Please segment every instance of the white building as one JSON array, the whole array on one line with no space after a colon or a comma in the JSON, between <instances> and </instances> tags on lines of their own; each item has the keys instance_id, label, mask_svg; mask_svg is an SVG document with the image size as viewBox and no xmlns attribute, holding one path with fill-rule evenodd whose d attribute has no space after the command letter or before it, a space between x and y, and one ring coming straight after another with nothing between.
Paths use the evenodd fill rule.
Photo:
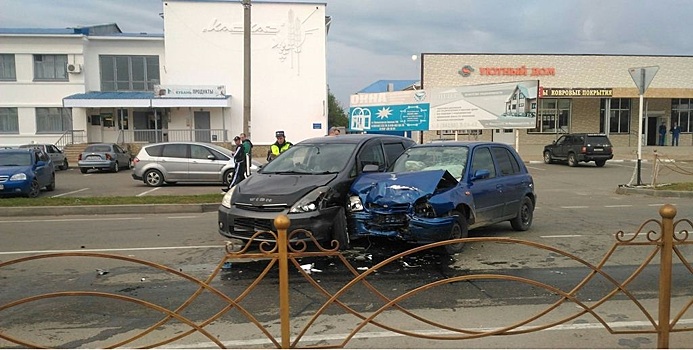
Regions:
<instances>
[{"instance_id":1,"label":"white building","mask_svg":"<svg viewBox=\"0 0 693 350\"><path fill-rule=\"evenodd\" d=\"M165 34L123 33L116 24L64 29L0 29L0 146L10 146L32 142L65 144L87 142L144 143L165 140L228 141L243 131L244 53L244 8L241 2L169 0L162 2ZM274 143L274 130L284 130L291 142L327 133L326 35L329 24L324 3L295 3L253 2L251 10L251 90L250 136L256 145Z\"/></svg>"}]
</instances>

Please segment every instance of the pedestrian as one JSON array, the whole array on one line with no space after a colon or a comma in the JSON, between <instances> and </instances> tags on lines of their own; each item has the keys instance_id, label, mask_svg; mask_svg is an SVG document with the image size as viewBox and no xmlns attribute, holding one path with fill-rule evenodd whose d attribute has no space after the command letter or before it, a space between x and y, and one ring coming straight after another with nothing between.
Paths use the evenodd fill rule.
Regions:
<instances>
[{"instance_id":1,"label":"pedestrian","mask_svg":"<svg viewBox=\"0 0 693 350\"><path fill-rule=\"evenodd\" d=\"M270 150L268 151L267 162L271 161L294 145L290 142L286 141L285 135L284 131L276 131L275 134L276 138L276 142L270 146Z\"/></svg>"},{"instance_id":2,"label":"pedestrian","mask_svg":"<svg viewBox=\"0 0 693 350\"><path fill-rule=\"evenodd\" d=\"M232 160L234 163L234 174L232 179L226 188L222 188L222 191L226 192L232 187L239 183L246 178L246 157L240 136L235 136L233 140L236 146L233 156Z\"/></svg>"},{"instance_id":3,"label":"pedestrian","mask_svg":"<svg viewBox=\"0 0 693 350\"><path fill-rule=\"evenodd\" d=\"M679 140L680 131L681 131L679 126L678 126L677 122L674 122L670 132L672 134L672 138L671 145L674 146L678 146Z\"/></svg>"},{"instance_id":4,"label":"pedestrian","mask_svg":"<svg viewBox=\"0 0 693 350\"><path fill-rule=\"evenodd\" d=\"M329 129L328 136L336 136L340 135L341 131L340 133L340 129L334 126Z\"/></svg>"},{"instance_id":5,"label":"pedestrian","mask_svg":"<svg viewBox=\"0 0 693 350\"><path fill-rule=\"evenodd\" d=\"M659 146L664 146L665 144L665 139L667 131L667 129L664 121L663 120L661 124L659 127Z\"/></svg>"},{"instance_id":6,"label":"pedestrian","mask_svg":"<svg viewBox=\"0 0 693 350\"><path fill-rule=\"evenodd\" d=\"M239 136L241 140L241 142L243 146L243 150L246 156L246 177L250 177L250 168L252 164L252 151L253 145L251 141L247 138L245 133L240 133Z\"/></svg>"}]
</instances>

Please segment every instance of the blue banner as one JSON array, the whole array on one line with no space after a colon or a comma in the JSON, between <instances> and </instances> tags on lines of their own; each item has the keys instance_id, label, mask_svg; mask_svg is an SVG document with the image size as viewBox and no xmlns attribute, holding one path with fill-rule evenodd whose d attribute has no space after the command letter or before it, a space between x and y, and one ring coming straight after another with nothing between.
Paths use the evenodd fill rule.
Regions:
<instances>
[{"instance_id":1,"label":"blue banner","mask_svg":"<svg viewBox=\"0 0 693 350\"><path fill-rule=\"evenodd\" d=\"M355 131L415 131L428 130L429 126L429 113L430 107L429 103L422 103L418 104L391 105L381 106L351 107L349 111L349 120L350 130Z\"/></svg>"}]
</instances>

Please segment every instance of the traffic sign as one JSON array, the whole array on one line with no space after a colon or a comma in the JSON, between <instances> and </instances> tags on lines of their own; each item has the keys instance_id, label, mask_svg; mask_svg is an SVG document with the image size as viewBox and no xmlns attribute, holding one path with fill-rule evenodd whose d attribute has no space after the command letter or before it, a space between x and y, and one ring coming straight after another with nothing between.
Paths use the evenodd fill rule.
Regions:
<instances>
[{"instance_id":1,"label":"traffic sign","mask_svg":"<svg viewBox=\"0 0 693 350\"><path fill-rule=\"evenodd\" d=\"M648 67L629 68L629 72L632 78L639 90L639 94L643 95L659 69L659 66L652 66Z\"/></svg>"}]
</instances>

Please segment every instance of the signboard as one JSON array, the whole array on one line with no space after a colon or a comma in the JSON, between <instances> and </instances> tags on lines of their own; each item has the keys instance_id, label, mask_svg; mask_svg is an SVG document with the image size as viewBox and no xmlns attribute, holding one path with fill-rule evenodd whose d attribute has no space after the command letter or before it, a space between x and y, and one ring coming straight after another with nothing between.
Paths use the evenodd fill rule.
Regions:
<instances>
[{"instance_id":1,"label":"signboard","mask_svg":"<svg viewBox=\"0 0 693 350\"><path fill-rule=\"evenodd\" d=\"M407 131L430 130L471 130L513 128L534 128L536 124L536 110L539 88L539 80L502 83L405 91L351 95L349 117L351 130L360 131Z\"/></svg>"},{"instance_id":2,"label":"signboard","mask_svg":"<svg viewBox=\"0 0 693 350\"><path fill-rule=\"evenodd\" d=\"M659 66L651 66L649 67L629 68L629 73L639 90L639 95L644 95L651 82L658 71Z\"/></svg>"},{"instance_id":3,"label":"signboard","mask_svg":"<svg viewBox=\"0 0 693 350\"><path fill-rule=\"evenodd\" d=\"M613 88L541 88L540 86L539 93L539 97L542 98L558 97L556 98L565 97L575 98L586 97L611 97L613 94Z\"/></svg>"},{"instance_id":4,"label":"signboard","mask_svg":"<svg viewBox=\"0 0 693 350\"><path fill-rule=\"evenodd\" d=\"M171 86L155 85L154 88L155 96L162 98L214 98L225 97L225 86Z\"/></svg>"}]
</instances>

